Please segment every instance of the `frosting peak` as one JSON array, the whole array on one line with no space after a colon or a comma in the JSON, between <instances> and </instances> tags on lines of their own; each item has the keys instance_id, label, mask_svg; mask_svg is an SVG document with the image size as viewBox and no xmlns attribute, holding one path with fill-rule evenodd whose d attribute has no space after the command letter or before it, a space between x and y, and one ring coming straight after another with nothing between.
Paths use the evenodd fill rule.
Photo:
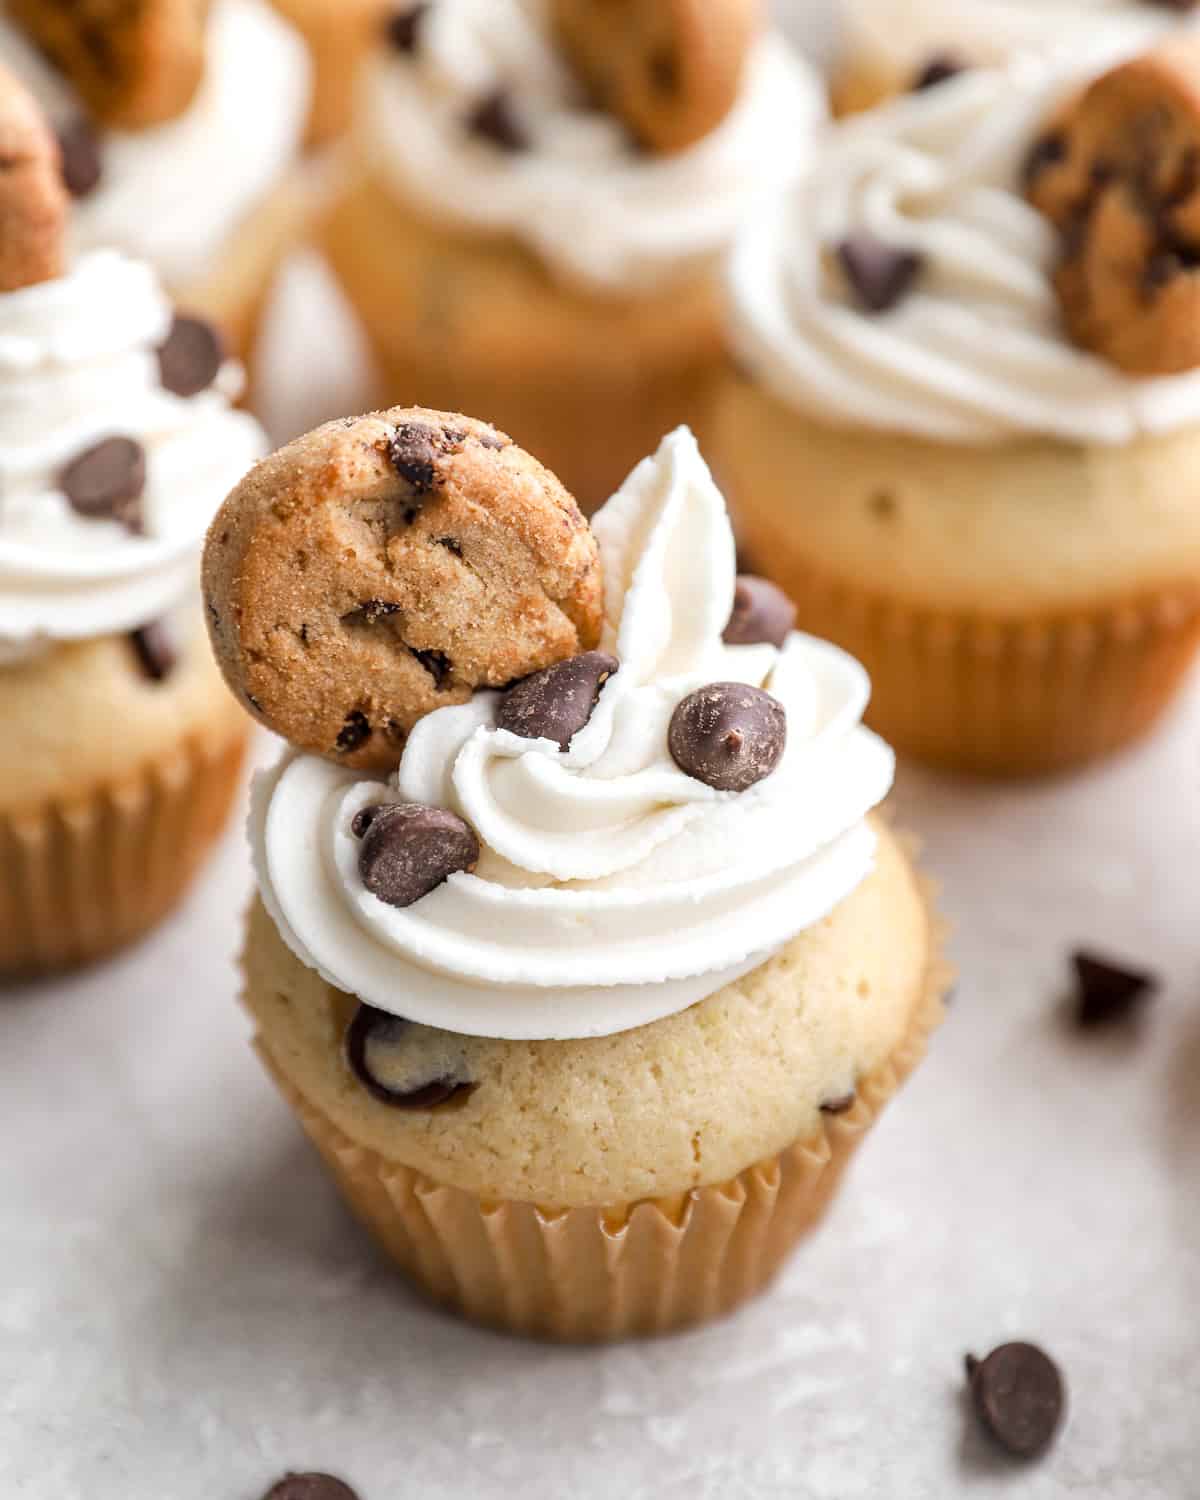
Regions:
<instances>
[{"instance_id":1,"label":"frosting peak","mask_svg":"<svg viewBox=\"0 0 1200 1500\"><path fill-rule=\"evenodd\" d=\"M290 947L331 982L377 1007L444 1029L501 1037L556 1038L617 1032L687 1007L752 967L838 903L873 866L874 835L863 820L891 786L892 753L858 724L869 693L863 669L833 647L793 634L783 645L729 646L721 640L735 593L734 546L724 504L689 432L670 435L593 521L605 569L605 646L621 663L602 687L590 719L562 751L554 740L528 740L496 727L496 692L429 714L413 731L392 785L364 781L313 757L289 757L257 785L252 830L263 897ZM718 791L685 774L671 757L666 736L672 713L686 695L716 680L765 688L787 711L787 746L777 770L741 794ZM482 848L474 874L458 874L410 908L388 907L363 888L351 824L361 807L390 799L448 808L472 824Z\"/></svg>"}]
</instances>

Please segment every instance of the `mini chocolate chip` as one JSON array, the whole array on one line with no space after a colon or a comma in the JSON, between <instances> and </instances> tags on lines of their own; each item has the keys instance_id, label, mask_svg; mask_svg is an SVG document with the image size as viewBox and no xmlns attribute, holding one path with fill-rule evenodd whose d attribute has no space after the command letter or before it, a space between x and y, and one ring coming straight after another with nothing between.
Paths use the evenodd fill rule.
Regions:
<instances>
[{"instance_id":1,"label":"mini chocolate chip","mask_svg":"<svg viewBox=\"0 0 1200 1500\"><path fill-rule=\"evenodd\" d=\"M1065 1389L1061 1374L1055 1363L1037 1346L1019 1341L1000 1345L981 1361L968 1354L965 1364L975 1411L988 1434L1012 1455L1022 1458L1035 1458L1049 1447L1059 1428L1065 1405Z\"/></svg>"},{"instance_id":2,"label":"mini chocolate chip","mask_svg":"<svg viewBox=\"0 0 1200 1500\"><path fill-rule=\"evenodd\" d=\"M98 185L102 176L102 159L99 137L89 121L82 115L75 115L58 127L57 136L60 148L62 180L70 195L77 200L88 196Z\"/></svg>"},{"instance_id":3,"label":"mini chocolate chip","mask_svg":"<svg viewBox=\"0 0 1200 1500\"><path fill-rule=\"evenodd\" d=\"M1086 952L1078 951L1071 958L1077 982L1078 998L1076 1021L1081 1028L1088 1029L1126 1020L1160 989L1159 977L1149 972L1130 969Z\"/></svg>"},{"instance_id":4,"label":"mini chocolate chip","mask_svg":"<svg viewBox=\"0 0 1200 1500\"><path fill-rule=\"evenodd\" d=\"M1037 138L1027 154L1022 167L1021 178L1024 189L1027 193L1044 171L1062 164L1067 159L1069 148L1066 136L1058 131Z\"/></svg>"},{"instance_id":5,"label":"mini chocolate chip","mask_svg":"<svg viewBox=\"0 0 1200 1500\"><path fill-rule=\"evenodd\" d=\"M796 607L782 590L766 579L748 573L737 577L732 611L722 639L728 644L738 645L768 643L780 648L795 625Z\"/></svg>"},{"instance_id":6,"label":"mini chocolate chip","mask_svg":"<svg viewBox=\"0 0 1200 1500\"><path fill-rule=\"evenodd\" d=\"M529 149L529 139L513 111L510 95L503 89L497 89L490 94L472 111L467 120L467 127L473 134L508 152L519 152Z\"/></svg>"},{"instance_id":7,"label":"mini chocolate chip","mask_svg":"<svg viewBox=\"0 0 1200 1500\"><path fill-rule=\"evenodd\" d=\"M500 703L497 714L497 726L523 738L553 740L565 752L571 740L589 721L601 688L607 679L619 670L619 663L614 657L599 651L589 651L565 660L519 680L508 689Z\"/></svg>"},{"instance_id":8,"label":"mini chocolate chip","mask_svg":"<svg viewBox=\"0 0 1200 1500\"><path fill-rule=\"evenodd\" d=\"M85 517L119 519L132 529L140 527L139 501L144 491L146 479L145 453L139 443L127 437L112 437L99 442L78 456L59 475L59 485L74 510Z\"/></svg>"},{"instance_id":9,"label":"mini chocolate chip","mask_svg":"<svg viewBox=\"0 0 1200 1500\"><path fill-rule=\"evenodd\" d=\"M400 612L401 606L396 602L373 598L365 601L354 609L341 617L342 623L354 626L364 625L368 626L376 624L380 620Z\"/></svg>"},{"instance_id":10,"label":"mini chocolate chip","mask_svg":"<svg viewBox=\"0 0 1200 1500\"><path fill-rule=\"evenodd\" d=\"M822 1102L819 1107L821 1112L830 1115L839 1115L847 1112L854 1106L857 1096L856 1091L852 1090L846 1094Z\"/></svg>"},{"instance_id":11,"label":"mini chocolate chip","mask_svg":"<svg viewBox=\"0 0 1200 1500\"><path fill-rule=\"evenodd\" d=\"M786 713L780 702L759 688L736 682L717 682L691 693L678 704L669 723L668 742L672 756L683 772L716 789L742 792L768 776L777 767L786 746Z\"/></svg>"},{"instance_id":12,"label":"mini chocolate chip","mask_svg":"<svg viewBox=\"0 0 1200 1500\"><path fill-rule=\"evenodd\" d=\"M879 313L891 310L907 295L924 264L923 257L913 252L892 248L868 233L860 233L846 239L837 246L836 253L849 285L861 307L866 311Z\"/></svg>"},{"instance_id":13,"label":"mini chocolate chip","mask_svg":"<svg viewBox=\"0 0 1200 1500\"><path fill-rule=\"evenodd\" d=\"M351 823L351 832L355 837L362 838L381 809L385 804L372 804L364 807L356 813Z\"/></svg>"},{"instance_id":14,"label":"mini chocolate chip","mask_svg":"<svg viewBox=\"0 0 1200 1500\"><path fill-rule=\"evenodd\" d=\"M359 857L359 872L366 888L386 904L403 908L415 903L457 872L474 870L480 851L477 837L469 825L450 811L411 803L380 805L363 834Z\"/></svg>"},{"instance_id":15,"label":"mini chocolate chip","mask_svg":"<svg viewBox=\"0 0 1200 1500\"><path fill-rule=\"evenodd\" d=\"M439 1077L405 1091L390 1087L371 1072L368 1052L372 1045L400 1045L413 1024L404 1019L361 1002L345 1036L345 1053L348 1066L354 1075L373 1097L390 1106L403 1109L432 1109L467 1091L472 1091L475 1086L464 1078Z\"/></svg>"},{"instance_id":16,"label":"mini chocolate chip","mask_svg":"<svg viewBox=\"0 0 1200 1500\"><path fill-rule=\"evenodd\" d=\"M428 428L413 424L400 424L388 444L389 459L396 470L411 486L418 495L425 495L432 491L436 480L436 463L438 455Z\"/></svg>"},{"instance_id":17,"label":"mini chocolate chip","mask_svg":"<svg viewBox=\"0 0 1200 1500\"><path fill-rule=\"evenodd\" d=\"M263 712L263 706L260 700L256 696L251 693L247 692L245 696L248 703L253 710L261 716Z\"/></svg>"},{"instance_id":18,"label":"mini chocolate chip","mask_svg":"<svg viewBox=\"0 0 1200 1500\"><path fill-rule=\"evenodd\" d=\"M452 664L450 659L445 653L434 650L425 650L409 647L410 653L432 677L436 688L441 689L452 672Z\"/></svg>"},{"instance_id":19,"label":"mini chocolate chip","mask_svg":"<svg viewBox=\"0 0 1200 1500\"><path fill-rule=\"evenodd\" d=\"M345 1482L326 1473L316 1472L288 1473L271 1487L264 1496L262 1500L359 1500L357 1493Z\"/></svg>"},{"instance_id":20,"label":"mini chocolate chip","mask_svg":"<svg viewBox=\"0 0 1200 1500\"><path fill-rule=\"evenodd\" d=\"M463 556L462 548L459 542L455 539L451 537L439 537L435 539L436 544L443 547L454 555L460 558Z\"/></svg>"},{"instance_id":21,"label":"mini chocolate chip","mask_svg":"<svg viewBox=\"0 0 1200 1500\"><path fill-rule=\"evenodd\" d=\"M218 375L225 357L223 342L217 329L203 318L176 314L166 340L159 348L158 355L161 382L165 389L181 397L191 397L209 388Z\"/></svg>"},{"instance_id":22,"label":"mini chocolate chip","mask_svg":"<svg viewBox=\"0 0 1200 1500\"><path fill-rule=\"evenodd\" d=\"M388 18L385 27L385 35L388 42L394 49L404 54L413 54L417 51L421 26L430 8L429 3L418 3L396 13Z\"/></svg>"},{"instance_id":23,"label":"mini chocolate chip","mask_svg":"<svg viewBox=\"0 0 1200 1500\"><path fill-rule=\"evenodd\" d=\"M930 58L915 75L910 86L911 91L920 92L937 86L967 71L968 65L961 59L950 53L939 53Z\"/></svg>"},{"instance_id":24,"label":"mini chocolate chip","mask_svg":"<svg viewBox=\"0 0 1200 1500\"><path fill-rule=\"evenodd\" d=\"M354 710L347 715L336 740L336 749L347 754L359 748L371 737L372 729L366 715L361 710Z\"/></svg>"},{"instance_id":25,"label":"mini chocolate chip","mask_svg":"<svg viewBox=\"0 0 1200 1500\"><path fill-rule=\"evenodd\" d=\"M140 667L145 676L152 681L164 681L178 662L178 655L170 629L164 621L158 620L131 631L129 637Z\"/></svg>"}]
</instances>

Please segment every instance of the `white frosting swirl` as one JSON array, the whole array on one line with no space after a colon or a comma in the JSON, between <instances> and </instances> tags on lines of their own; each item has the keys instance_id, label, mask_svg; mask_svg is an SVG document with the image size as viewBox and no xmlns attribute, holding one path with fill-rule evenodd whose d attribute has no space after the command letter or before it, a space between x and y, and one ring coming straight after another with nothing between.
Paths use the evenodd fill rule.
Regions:
<instances>
[{"instance_id":1,"label":"white frosting swirl","mask_svg":"<svg viewBox=\"0 0 1200 1500\"><path fill-rule=\"evenodd\" d=\"M142 131L106 131L101 142L103 175L95 190L74 204L71 233L74 251L112 246L152 263L173 290L181 289L206 275L238 225L280 178L302 142L309 97L309 59L302 40L264 0L217 0L210 18L206 75L194 99L180 117ZM56 122L70 117L78 108L63 77L49 66L14 23L0 19L0 60L27 83Z\"/></svg>"},{"instance_id":2,"label":"white frosting swirl","mask_svg":"<svg viewBox=\"0 0 1200 1500\"><path fill-rule=\"evenodd\" d=\"M1135 379L1071 343L1062 328L1051 275L1057 251L1055 231L1022 195L1021 170L1027 153L1058 103L1112 60L1107 50L1097 56L1019 59L1004 69L976 70L836 127L801 186L756 223L743 238L732 261L733 341L746 365L785 402L830 423L890 430L954 442L995 442L1023 435L1045 435L1069 441L1123 444L1139 434L1168 431L1200 420L1200 371L1169 378ZM833 250L845 239L863 234L925 258L913 290L886 314L865 314L853 301Z\"/></svg>"},{"instance_id":3,"label":"white frosting swirl","mask_svg":"<svg viewBox=\"0 0 1200 1500\"><path fill-rule=\"evenodd\" d=\"M741 99L712 136L681 153L662 157L634 151L624 128L615 118L586 107L574 78L550 41L543 0L441 0L423 16L414 55L380 54L373 62L364 83L358 136L378 173L435 215L485 231L515 234L561 275L601 289L624 290L653 285L727 248L745 215L780 190L808 153L824 113L824 93L813 71L774 33L760 40L747 68ZM531 148L512 153L471 135L465 123L479 103L503 88Z\"/></svg>"},{"instance_id":4,"label":"white frosting swirl","mask_svg":"<svg viewBox=\"0 0 1200 1500\"><path fill-rule=\"evenodd\" d=\"M136 627L164 612L195 587L198 553L208 521L228 490L266 449L265 435L251 416L231 409L226 391L241 378L235 365L228 366L214 388L185 400L162 388L156 351L170 328L173 313L151 269L112 251L91 251L63 277L0 296L0 638L8 661L28 654L44 642L95 636ZM146 454L146 483L141 505L145 535L133 535L117 521L84 517L75 511L58 485L62 468L96 443L117 434L139 441Z\"/></svg>"},{"instance_id":5,"label":"white frosting swirl","mask_svg":"<svg viewBox=\"0 0 1200 1500\"><path fill-rule=\"evenodd\" d=\"M550 740L529 741L494 727L495 692L431 714L415 728L392 784L367 781L312 756L290 756L256 783L251 831L261 893L285 940L301 960L339 988L416 1021L467 1034L548 1039L611 1034L684 1009L748 970L835 907L872 869L876 837L863 819L886 796L894 771L891 751L859 724L870 687L859 664L832 646L795 634L784 645L726 646L721 637L732 606L735 571L733 540L722 500L689 432L680 429L640 466L593 522L605 568L605 648L620 660L589 720L564 753ZM667 729L674 707L694 689L720 679L761 685L785 705L788 730L784 758L771 775L741 795L715 790L681 772L667 749ZM475 826L483 851L475 874L458 874L411 907L397 910L364 889L350 821L361 807L390 799L451 808Z\"/></svg>"}]
</instances>

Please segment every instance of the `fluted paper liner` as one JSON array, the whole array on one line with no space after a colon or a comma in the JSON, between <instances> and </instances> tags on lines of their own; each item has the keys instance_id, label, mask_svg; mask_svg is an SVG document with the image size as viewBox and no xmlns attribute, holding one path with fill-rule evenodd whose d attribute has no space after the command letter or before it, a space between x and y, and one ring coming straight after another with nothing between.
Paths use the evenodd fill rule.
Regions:
<instances>
[{"instance_id":1,"label":"fluted paper liner","mask_svg":"<svg viewBox=\"0 0 1200 1500\"><path fill-rule=\"evenodd\" d=\"M123 781L103 785L21 812L0 812L0 975L7 977L50 971L96 959L141 935L166 914L184 892L201 859L226 820L237 786L247 735L240 729L231 737L186 739L169 753L143 763Z\"/></svg>"},{"instance_id":2,"label":"fluted paper liner","mask_svg":"<svg viewBox=\"0 0 1200 1500\"><path fill-rule=\"evenodd\" d=\"M907 1033L882 1065L860 1080L854 1106L843 1115L824 1116L818 1133L727 1181L665 1198L597 1207L551 1208L526 1202L483 1200L357 1145L291 1083L259 1037L255 1047L322 1156L350 1207L422 1292L468 1319L514 1333L569 1342L593 1342L672 1332L723 1315L766 1287L797 1240L819 1221L857 1145L926 1050L928 1036L939 1020L951 973L941 956L942 927L931 919L931 955L924 992L914 1007Z\"/></svg>"},{"instance_id":3,"label":"fluted paper liner","mask_svg":"<svg viewBox=\"0 0 1200 1500\"><path fill-rule=\"evenodd\" d=\"M1114 752L1146 734L1172 702L1200 645L1200 583L1175 585L1081 608L995 620L976 612L925 609L829 577L804 563L772 568L768 537L746 536L748 554L798 602L798 627L837 643L860 660L871 676L872 696L866 721L901 753L952 769L996 775L1040 774L1064 770Z\"/></svg>"}]
</instances>

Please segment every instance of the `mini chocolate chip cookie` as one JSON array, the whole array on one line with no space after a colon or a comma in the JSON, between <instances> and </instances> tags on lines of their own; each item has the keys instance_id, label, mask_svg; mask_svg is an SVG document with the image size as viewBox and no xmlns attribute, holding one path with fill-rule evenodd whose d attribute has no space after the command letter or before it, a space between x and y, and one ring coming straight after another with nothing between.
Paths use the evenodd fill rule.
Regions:
<instances>
[{"instance_id":1,"label":"mini chocolate chip cookie","mask_svg":"<svg viewBox=\"0 0 1200 1500\"><path fill-rule=\"evenodd\" d=\"M1060 256L1054 281L1067 328L1074 341L1134 375L1176 374L1200 365L1200 38L1187 33L1105 74L1050 120L1026 159L1025 186L1029 199L1060 230Z\"/></svg>"},{"instance_id":2,"label":"mini chocolate chip cookie","mask_svg":"<svg viewBox=\"0 0 1200 1500\"><path fill-rule=\"evenodd\" d=\"M203 77L205 62L205 29L212 0L7 0L6 14L22 28L70 82L94 119L107 126L138 130L175 118L188 107Z\"/></svg>"},{"instance_id":3,"label":"mini chocolate chip cookie","mask_svg":"<svg viewBox=\"0 0 1200 1500\"><path fill-rule=\"evenodd\" d=\"M0 291L9 291L54 278L62 273L68 198L59 170L59 150L56 139L31 96L7 70L0 69Z\"/></svg>"},{"instance_id":4,"label":"mini chocolate chip cookie","mask_svg":"<svg viewBox=\"0 0 1200 1500\"><path fill-rule=\"evenodd\" d=\"M351 767L386 771L398 764L408 732L421 717L439 707L467 701L477 687L500 687L597 645L602 617L601 576L597 544L575 502L553 475L507 437L481 421L420 408L395 409L331 422L288 445L256 467L228 497L210 528L204 559L204 589L214 650L231 687L265 724L295 745Z\"/></svg>"},{"instance_id":5,"label":"mini chocolate chip cookie","mask_svg":"<svg viewBox=\"0 0 1200 1500\"><path fill-rule=\"evenodd\" d=\"M760 0L551 0L551 18L557 37L597 105L621 119L644 148L664 154L680 151L703 139L723 121L736 102L749 50L761 29L763 17Z\"/></svg>"}]
</instances>

